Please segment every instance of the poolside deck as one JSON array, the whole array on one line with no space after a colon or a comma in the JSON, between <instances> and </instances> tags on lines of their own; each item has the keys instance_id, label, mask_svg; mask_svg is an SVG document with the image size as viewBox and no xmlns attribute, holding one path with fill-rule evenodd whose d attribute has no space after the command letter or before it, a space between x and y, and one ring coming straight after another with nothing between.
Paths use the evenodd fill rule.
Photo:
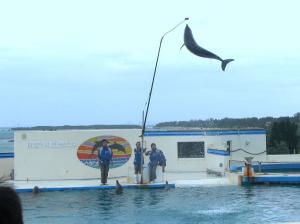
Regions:
<instances>
[{"instance_id":1,"label":"poolside deck","mask_svg":"<svg viewBox=\"0 0 300 224\"><path fill-rule=\"evenodd\" d=\"M98 180L70 180L66 181L36 181L24 182L16 181L14 182L14 186L17 192L32 192L34 187L36 186L38 187L40 191L44 192L49 191L53 191L76 190L96 190L115 189L116 185L112 183L111 182L106 185L100 185ZM121 183L122 187L125 188L173 188L176 186L173 184L160 183L146 184L135 184Z\"/></svg>"},{"instance_id":2,"label":"poolside deck","mask_svg":"<svg viewBox=\"0 0 300 224\"><path fill-rule=\"evenodd\" d=\"M207 176L206 173L192 172L187 173L165 173L164 181L158 183L146 184L136 184L128 182L128 178L113 178L109 179L107 185L101 185L100 180L98 179L71 180L34 181L11 181L7 183L11 184L15 188L17 192L32 192L34 187L37 186L40 191L52 191L75 190L94 190L99 189L103 190L108 189L116 189L116 181L117 179L124 188L162 188L189 187L193 187L218 185L229 185L230 183L227 177L219 177ZM168 181L168 184L165 182Z\"/></svg>"},{"instance_id":3,"label":"poolside deck","mask_svg":"<svg viewBox=\"0 0 300 224\"><path fill-rule=\"evenodd\" d=\"M135 184L127 178L110 178L107 185L101 185L100 179L87 179L65 180L54 180L22 181L8 181L7 183L13 186L17 192L32 192L34 187L37 186L42 191L51 191L74 190L116 189L116 181L117 179L124 188L171 188L200 187L211 186L242 185L259 185L263 184L272 185L300 185L300 173L256 173L254 177L251 178L243 177L241 172L229 173L224 177L217 177L208 175L204 172L182 172L184 173L166 172L164 176L163 180L159 182L150 184ZM167 180L169 184L165 184ZM238 180L240 177L240 183Z\"/></svg>"}]
</instances>

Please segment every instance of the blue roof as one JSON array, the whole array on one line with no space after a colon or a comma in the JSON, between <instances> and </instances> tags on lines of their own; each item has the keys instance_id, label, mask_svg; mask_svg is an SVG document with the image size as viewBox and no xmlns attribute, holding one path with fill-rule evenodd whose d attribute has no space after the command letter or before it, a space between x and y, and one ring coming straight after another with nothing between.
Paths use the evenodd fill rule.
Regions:
<instances>
[{"instance_id":1,"label":"blue roof","mask_svg":"<svg viewBox=\"0 0 300 224\"><path fill-rule=\"evenodd\" d=\"M183 131L175 131L157 130L149 131L149 130L145 132L145 136L209 136L228 135L266 135L266 130L260 129L243 129L239 130L209 130Z\"/></svg>"}]
</instances>

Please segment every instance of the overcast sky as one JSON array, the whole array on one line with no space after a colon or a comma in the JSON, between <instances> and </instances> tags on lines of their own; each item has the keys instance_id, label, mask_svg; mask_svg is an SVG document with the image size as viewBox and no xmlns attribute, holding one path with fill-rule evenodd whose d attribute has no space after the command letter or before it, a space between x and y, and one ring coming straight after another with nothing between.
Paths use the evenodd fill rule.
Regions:
<instances>
[{"instance_id":1,"label":"overcast sky","mask_svg":"<svg viewBox=\"0 0 300 224\"><path fill-rule=\"evenodd\" d=\"M190 17L189 25L198 44L224 58L232 58L236 60L227 66L226 72L222 72L219 61L200 58L189 53L186 48L179 50L183 42L183 33L185 25L180 26L166 37L163 43L149 116L149 124L165 121L231 117L270 116L281 116L292 115L300 110L300 44L299 15L300 1L294 0L260 0L242 1L238 0L148 1L51 0L47 1L34 0L18 1L11 1L0 0L0 126L66 125L93 124L139 124L149 91L160 38L166 32L187 16Z\"/></svg>"}]
</instances>

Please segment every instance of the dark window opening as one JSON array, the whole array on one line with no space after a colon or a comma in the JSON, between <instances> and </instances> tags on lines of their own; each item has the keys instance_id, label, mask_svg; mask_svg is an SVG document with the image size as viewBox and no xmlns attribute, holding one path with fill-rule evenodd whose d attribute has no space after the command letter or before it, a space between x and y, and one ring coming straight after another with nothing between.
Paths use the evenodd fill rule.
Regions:
<instances>
[{"instance_id":1,"label":"dark window opening","mask_svg":"<svg viewBox=\"0 0 300 224\"><path fill-rule=\"evenodd\" d=\"M204 142L178 142L178 158L204 158Z\"/></svg>"}]
</instances>

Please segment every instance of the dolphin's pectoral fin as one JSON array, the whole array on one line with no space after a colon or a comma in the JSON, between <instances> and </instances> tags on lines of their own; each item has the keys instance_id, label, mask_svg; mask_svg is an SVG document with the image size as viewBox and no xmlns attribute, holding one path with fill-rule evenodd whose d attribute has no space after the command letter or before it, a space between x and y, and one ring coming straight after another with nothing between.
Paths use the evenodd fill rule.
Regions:
<instances>
[{"instance_id":1,"label":"dolphin's pectoral fin","mask_svg":"<svg viewBox=\"0 0 300 224\"><path fill-rule=\"evenodd\" d=\"M185 46L184 42L183 44L180 48L180 50Z\"/></svg>"}]
</instances>

